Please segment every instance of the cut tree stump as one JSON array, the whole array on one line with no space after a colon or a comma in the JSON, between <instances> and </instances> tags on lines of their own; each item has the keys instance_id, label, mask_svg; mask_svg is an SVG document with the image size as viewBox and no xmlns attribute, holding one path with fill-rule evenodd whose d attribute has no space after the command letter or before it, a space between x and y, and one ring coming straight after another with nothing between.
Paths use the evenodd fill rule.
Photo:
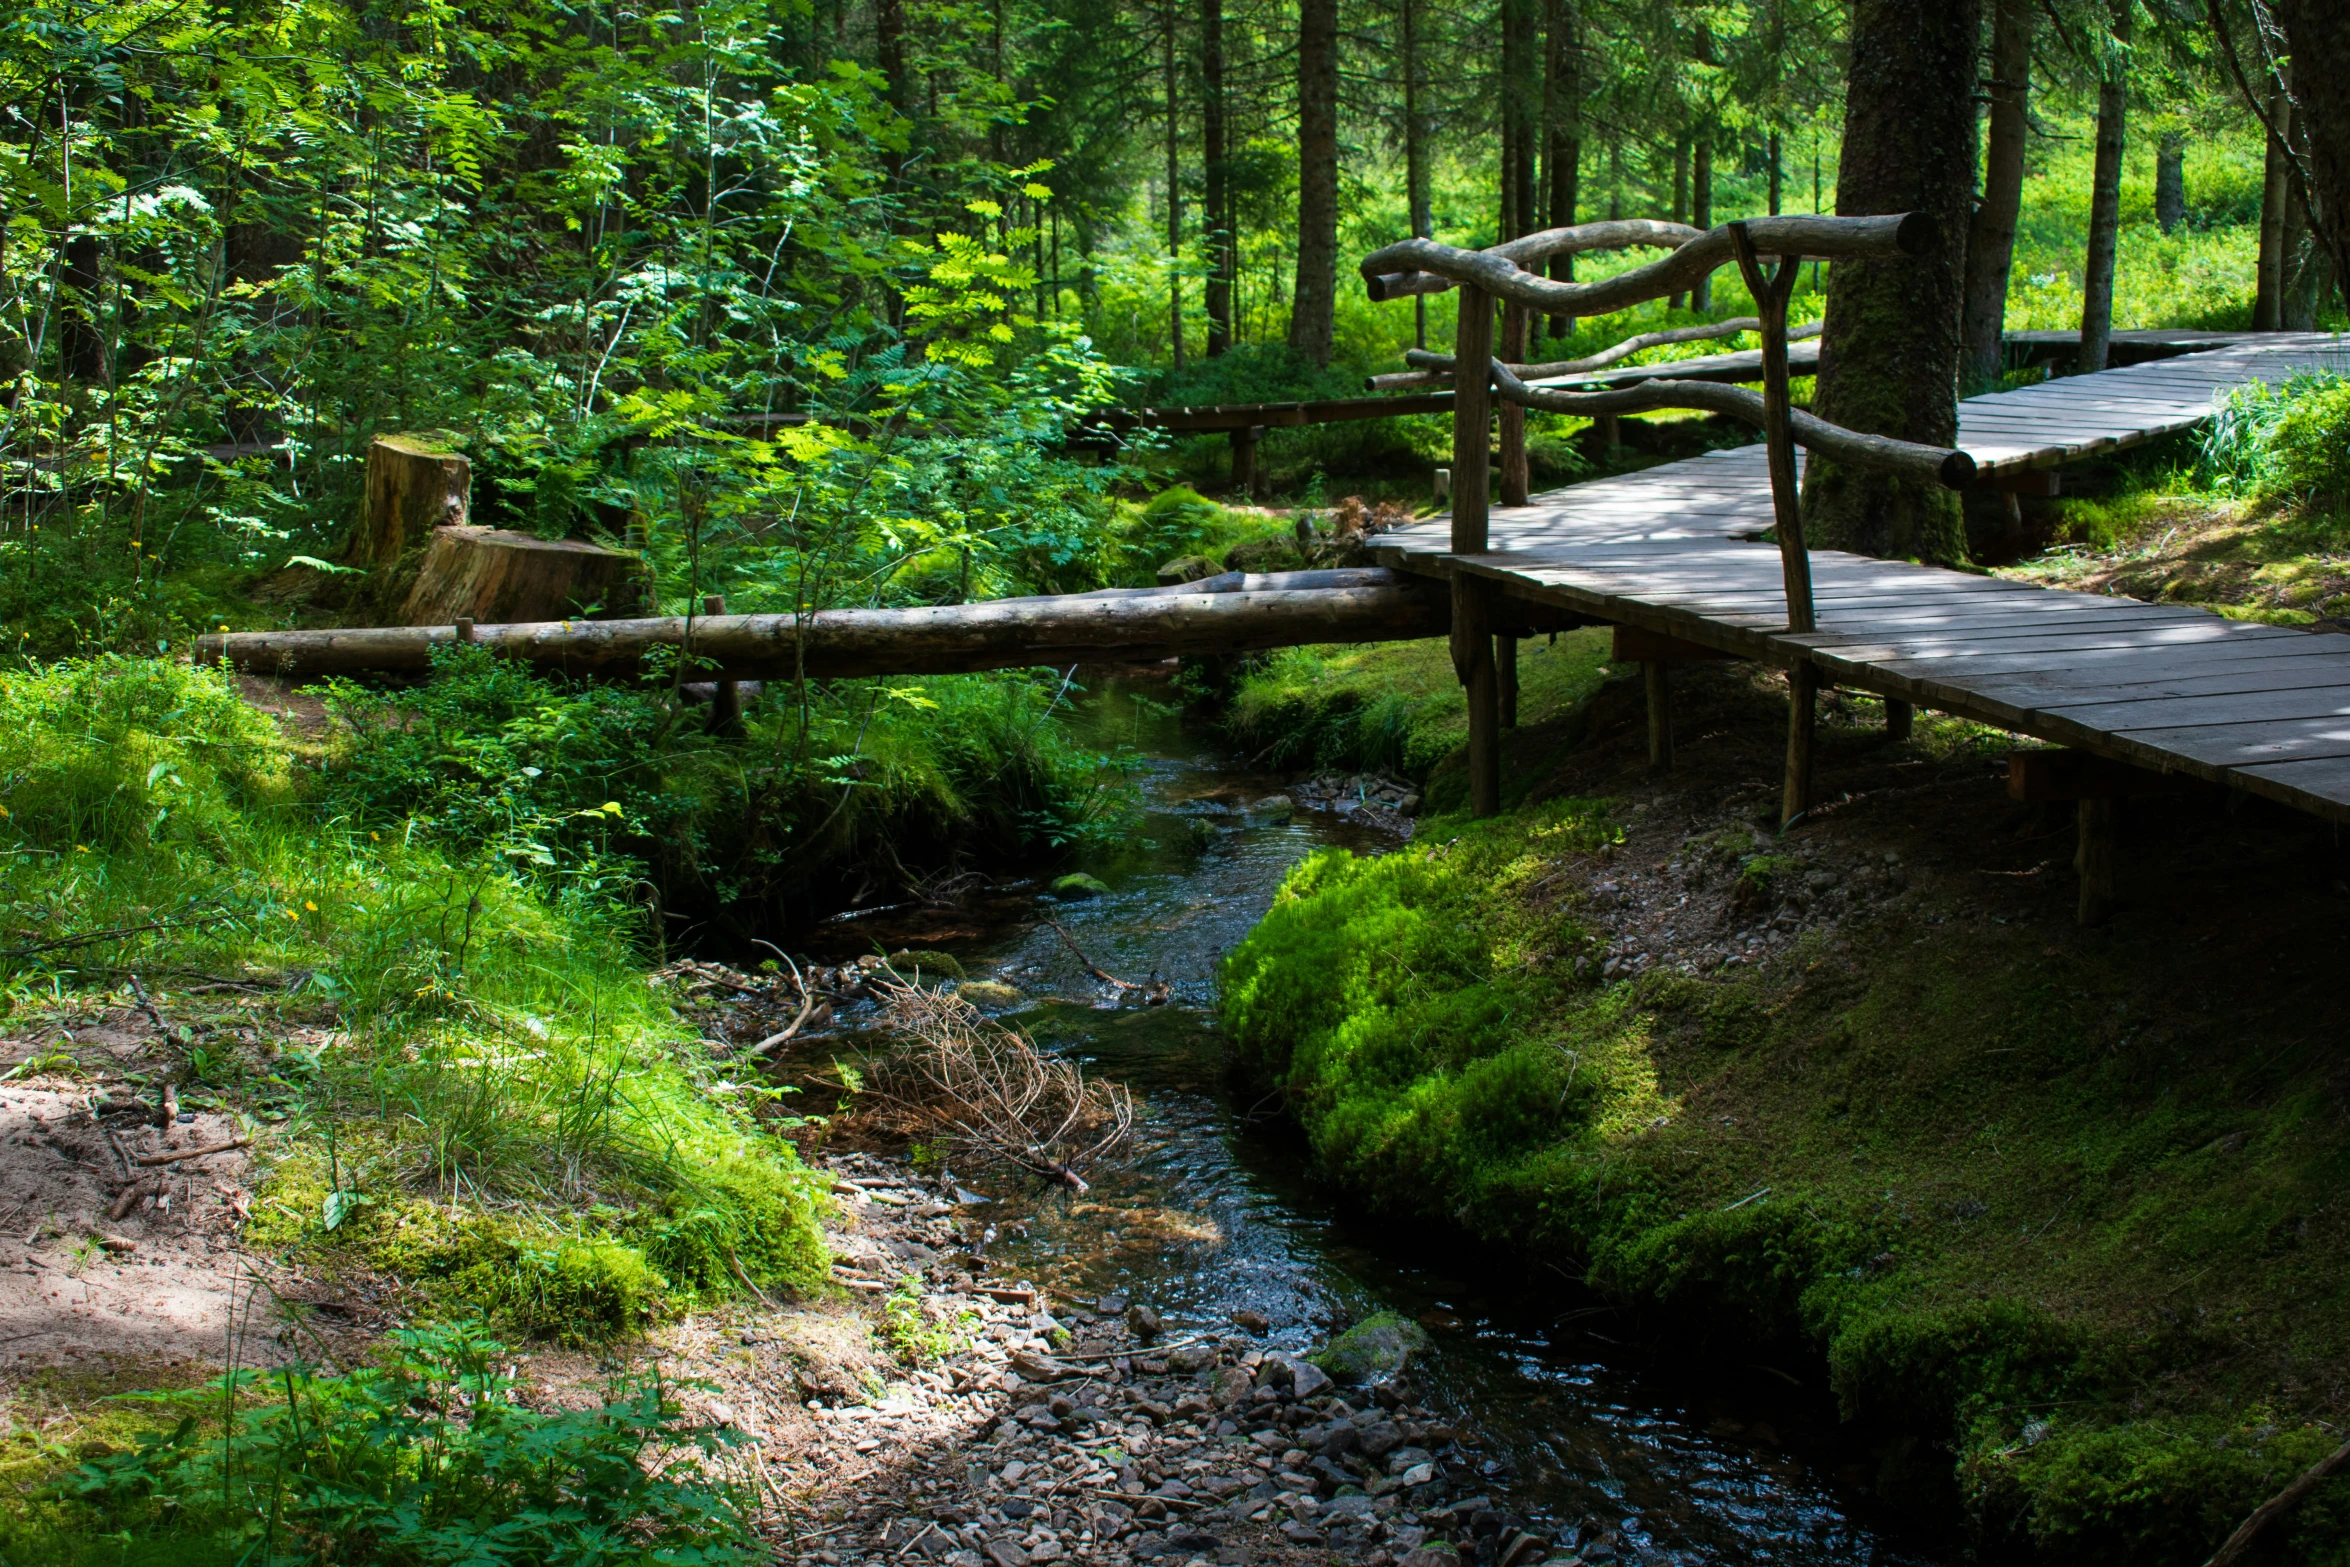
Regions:
<instances>
[{"instance_id":1,"label":"cut tree stump","mask_svg":"<svg viewBox=\"0 0 2350 1567\"><path fill-rule=\"evenodd\" d=\"M466 526L433 529L416 581L400 613L404 625L446 626L461 620L484 624L556 621L593 614L601 618L632 613L638 604L637 556L577 541L549 541L521 532Z\"/></svg>"},{"instance_id":2,"label":"cut tree stump","mask_svg":"<svg viewBox=\"0 0 2350 1567\"><path fill-rule=\"evenodd\" d=\"M349 551L351 564L375 568L395 563L407 549L438 526L467 524L469 513L470 461L423 434L395 434L376 437L369 449L364 514Z\"/></svg>"}]
</instances>

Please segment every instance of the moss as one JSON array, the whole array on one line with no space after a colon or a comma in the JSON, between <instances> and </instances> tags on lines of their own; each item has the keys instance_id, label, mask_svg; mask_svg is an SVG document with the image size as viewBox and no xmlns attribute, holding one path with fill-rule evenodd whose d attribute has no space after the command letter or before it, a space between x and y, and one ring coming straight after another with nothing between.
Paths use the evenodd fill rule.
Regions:
<instances>
[{"instance_id":1,"label":"moss","mask_svg":"<svg viewBox=\"0 0 2350 1567\"><path fill-rule=\"evenodd\" d=\"M1824 949L1773 969L1595 985L1573 962L1589 938L1548 889L1612 831L1604 802L1557 802L1487 822L1439 821L1411 848L1371 861L1331 852L1302 863L1225 968L1223 1010L1243 1071L1282 1089L1326 1175L1386 1214L1465 1229L1580 1277L1679 1339L1723 1350L1800 1346L1823 1361L1841 1409L1880 1443L1887 1496L1958 1486L1974 1530L2067 1562L2189 1563L2321 1450L2322 1395L2350 1357L2350 1226L2329 1205L2350 1164L2331 1058L2302 1020L2323 1001L2318 980L2261 1000L2261 1018L2215 1003L2203 965L2102 940L2083 949L1988 921L1943 923L1928 905L1853 932L1849 958ZM2335 1564L2350 1478L2314 1493L2281 1558ZM1747 852L1741 871L1781 885L1796 867Z\"/></svg>"},{"instance_id":2,"label":"moss","mask_svg":"<svg viewBox=\"0 0 2350 1567\"><path fill-rule=\"evenodd\" d=\"M1376 1313L1342 1332L1321 1350L1307 1357L1335 1380L1344 1383L1364 1383L1399 1374L1428 1349L1430 1342L1427 1332L1416 1322L1394 1313Z\"/></svg>"}]
</instances>

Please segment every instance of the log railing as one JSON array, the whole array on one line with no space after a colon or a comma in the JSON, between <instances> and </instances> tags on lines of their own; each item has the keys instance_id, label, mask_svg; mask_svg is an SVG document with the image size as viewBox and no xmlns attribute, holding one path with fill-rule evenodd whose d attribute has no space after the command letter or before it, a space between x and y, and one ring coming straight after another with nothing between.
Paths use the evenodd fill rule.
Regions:
<instances>
[{"instance_id":1,"label":"log railing","mask_svg":"<svg viewBox=\"0 0 2350 1567\"><path fill-rule=\"evenodd\" d=\"M1496 398L1504 409L1502 474L1505 503L1525 503L1523 409L1602 417L1674 407L1724 413L1759 426L1765 438L1790 631L1809 632L1816 624L1793 452L1798 444L1842 462L1956 488L1973 481L1975 464L1967 454L1844 429L1790 406L1787 309L1801 260L1891 260L1929 255L1939 242L1935 223L1922 213L1866 217L1777 216L1736 221L1706 232L1646 221L1598 223L1544 231L1478 251L1415 237L1365 256L1359 267L1373 301L1459 289L1460 301L1454 355L1408 354L1412 374L1375 378L1373 386L1454 385L1452 554L1485 553L1490 492L1488 422ZM1534 315L1598 316L1690 289L1724 265L1737 265L1757 304L1758 316L1675 334L1643 334L1588 359L1543 365L1505 363L1494 354L1494 307L1502 305L1507 348L1522 351L1523 324ZM1469 702L1471 804L1480 816L1498 810L1501 663L1490 629L1494 587L1469 573L1452 574L1452 653ZM1735 330L1756 330L1762 338L1764 392L1659 377L1629 388L1580 392L1529 385L1530 380L1588 371L1649 346ZM1791 707L1784 817L1790 820L1808 808L1817 671L1800 662L1791 673ZM1553 279L1532 269L1553 255L1670 244L1671 254L1611 277L1589 282ZM1459 368L1483 362L1488 373L1463 376Z\"/></svg>"}]
</instances>

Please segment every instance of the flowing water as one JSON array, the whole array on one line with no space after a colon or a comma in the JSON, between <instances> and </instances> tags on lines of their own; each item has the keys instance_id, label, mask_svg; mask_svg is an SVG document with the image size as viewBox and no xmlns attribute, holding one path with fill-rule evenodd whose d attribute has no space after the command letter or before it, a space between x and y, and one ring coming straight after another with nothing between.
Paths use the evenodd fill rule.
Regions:
<instances>
[{"instance_id":1,"label":"flowing water","mask_svg":"<svg viewBox=\"0 0 2350 1567\"><path fill-rule=\"evenodd\" d=\"M1278 1344L1304 1349L1373 1311L1401 1311L1430 1328L1434 1351L1415 1373L1429 1401L1480 1447L1486 1494L1555 1530L1616 1531L1619 1559L1676 1563L1926 1564L1934 1544L1869 1509L1861 1454L1845 1448L1813 1367L1732 1366L1677 1358L1672 1343L1629 1342L1639 1332L1565 1274L1484 1257L1461 1241L1397 1233L1315 1182L1295 1127L1261 1107L1235 1102L1213 1013L1215 963L1263 913L1288 867L1325 844L1379 853L1398 841L1325 811L1280 821L1244 808L1282 783L1236 770L1208 733L1133 692L1112 687L1087 704L1095 741L1134 747L1145 812L1132 837L1086 862L1113 892L1064 904L1026 892L935 916L879 917L834 925L810 943L832 958L908 941L945 947L978 976L1015 984L1032 1000L1010 1020L1131 1088L1140 1107L1136 1157L1082 1194L967 1176L998 1197L998 1273L1044 1283L1060 1301L1120 1296L1153 1303L1174 1327L1226 1325L1243 1308L1270 1318ZM1097 966L1131 982L1155 975L1171 985L1170 1005L1139 1007L1085 971L1070 942Z\"/></svg>"}]
</instances>

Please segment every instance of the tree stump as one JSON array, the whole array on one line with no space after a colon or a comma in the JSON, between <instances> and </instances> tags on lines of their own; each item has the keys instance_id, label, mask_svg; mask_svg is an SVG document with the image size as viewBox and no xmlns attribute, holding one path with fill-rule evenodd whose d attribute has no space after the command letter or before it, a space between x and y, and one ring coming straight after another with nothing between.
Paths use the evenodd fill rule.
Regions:
<instances>
[{"instance_id":1,"label":"tree stump","mask_svg":"<svg viewBox=\"0 0 2350 1567\"><path fill-rule=\"evenodd\" d=\"M395 434L375 438L369 449L364 512L349 551L350 563L369 568L392 565L412 545L436 527L466 524L469 514L470 462L422 434Z\"/></svg>"},{"instance_id":2,"label":"tree stump","mask_svg":"<svg viewBox=\"0 0 2350 1567\"><path fill-rule=\"evenodd\" d=\"M481 623L533 622L632 614L639 605L639 559L634 555L576 541L550 541L519 532L468 526L434 528L417 577L400 613L403 625L447 625L463 619Z\"/></svg>"}]
</instances>

